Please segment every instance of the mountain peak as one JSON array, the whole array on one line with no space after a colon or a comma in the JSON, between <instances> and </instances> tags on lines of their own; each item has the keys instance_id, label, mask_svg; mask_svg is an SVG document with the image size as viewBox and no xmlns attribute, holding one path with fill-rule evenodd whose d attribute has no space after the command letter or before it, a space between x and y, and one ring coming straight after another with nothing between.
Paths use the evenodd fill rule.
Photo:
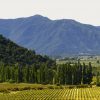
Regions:
<instances>
[{"instance_id":1,"label":"mountain peak","mask_svg":"<svg viewBox=\"0 0 100 100\"><path fill-rule=\"evenodd\" d=\"M28 18L32 19L30 18L37 20L41 20L39 19L46 20L51 20L47 17L45 17L41 15L37 14L36 15L28 17Z\"/></svg>"},{"instance_id":2,"label":"mountain peak","mask_svg":"<svg viewBox=\"0 0 100 100\"><path fill-rule=\"evenodd\" d=\"M33 17L44 17L44 16L37 14L35 15L31 16Z\"/></svg>"}]
</instances>

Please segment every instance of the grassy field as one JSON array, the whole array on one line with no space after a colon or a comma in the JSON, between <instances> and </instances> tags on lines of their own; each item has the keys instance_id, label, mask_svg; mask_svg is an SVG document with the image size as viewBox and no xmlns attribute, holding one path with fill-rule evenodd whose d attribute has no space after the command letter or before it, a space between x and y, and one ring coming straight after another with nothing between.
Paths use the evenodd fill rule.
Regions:
<instances>
[{"instance_id":1,"label":"grassy field","mask_svg":"<svg viewBox=\"0 0 100 100\"><path fill-rule=\"evenodd\" d=\"M100 63L97 63L97 60L80 60L81 65L82 64L85 63L87 66L89 63L90 61L92 65L94 67L100 67ZM56 61L57 64L64 64L70 61L65 60L62 60L60 61ZM74 63L79 61L72 61Z\"/></svg>"},{"instance_id":2,"label":"grassy field","mask_svg":"<svg viewBox=\"0 0 100 100\"><path fill-rule=\"evenodd\" d=\"M4 83L0 84L0 90L8 90L6 91L1 91L0 94L0 100L100 100L100 87L92 86L94 87L90 88L92 87L80 88L72 87L74 88L69 88L66 86L62 86L62 89L60 86L56 87L58 86L48 85L32 84L23 84L25 83L19 84L15 84ZM17 87L20 90L16 90ZM10 92L7 92L8 91Z\"/></svg>"},{"instance_id":3,"label":"grassy field","mask_svg":"<svg viewBox=\"0 0 100 100\"><path fill-rule=\"evenodd\" d=\"M88 65L90 61L93 68L93 73L97 74L95 73L100 72L100 57L99 55L98 59L84 59L86 58L80 59L80 63L83 64L84 62L87 66ZM56 64L60 65L58 64L65 64L69 62L71 62L72 66L73 64L79 62L76 60L58 60L57 59ZM98 62L99 60L99 64Z\"/></svg>"}]
</instances>

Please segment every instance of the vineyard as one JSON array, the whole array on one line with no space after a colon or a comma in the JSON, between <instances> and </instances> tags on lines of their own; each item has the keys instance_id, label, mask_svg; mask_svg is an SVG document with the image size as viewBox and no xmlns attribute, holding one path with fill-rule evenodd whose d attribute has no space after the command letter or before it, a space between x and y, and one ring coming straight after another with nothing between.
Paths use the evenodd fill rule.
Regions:
<instances>
[{"instance_id":1,"label":"vineyard","mask_svg":"<svg viewBox=\"0 0 100 100\"><path fill-rule=\"evenodd\" d=\"M69 88L63 89L51 89L35 90L27 90L15 92L5 93L0 93L0 100L100 100L100 88L98 87L94 87L92 88L77 88L67 89Z\"/></svg>"}]
</instances>

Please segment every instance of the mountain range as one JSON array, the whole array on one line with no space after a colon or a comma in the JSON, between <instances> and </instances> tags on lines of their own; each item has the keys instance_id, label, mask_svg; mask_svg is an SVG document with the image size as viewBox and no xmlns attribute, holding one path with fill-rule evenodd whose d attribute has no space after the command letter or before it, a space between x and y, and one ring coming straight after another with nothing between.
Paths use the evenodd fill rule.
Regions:
<instances>
[{"instance_id":1,"label":"mountain range","mask_svg":"<svg viewBox=\"0 0 100 100\"><path fill-rule=\"evenodd\" d=\"M12 19L0 19L0 34L10 39L19 45L29 49L34 50L39 54L47 55L52 56L63 56L71 55L90 54L100 54L100 27L81 23L71 19L64 19L56 20L52 20L46 17L40 15L36 15L31 17Z\"/></svg>"}]
</instances>

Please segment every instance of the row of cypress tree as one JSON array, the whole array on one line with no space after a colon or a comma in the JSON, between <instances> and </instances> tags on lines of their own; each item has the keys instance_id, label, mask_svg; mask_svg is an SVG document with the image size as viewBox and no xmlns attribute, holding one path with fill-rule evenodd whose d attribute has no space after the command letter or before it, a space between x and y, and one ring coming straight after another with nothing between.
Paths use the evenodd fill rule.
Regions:
<instances>
[{"instance_id":1,"label":"row of cypress tree","mask_svg":"<svg viewBox=\"0 0 100 100\"><path fill-rule=\"evenodd\" d=\"M22 82L29 83L48 84L61 84L68 85L66 84L73 85L86 84L90 84L92 81L93 76L92 73L92 67L90 62L88 65L85 65L85 63L81 64L78 62L79 63L72 64L68 63L60 65L53 66L49 67L45 64L34 64L30 66L26 65L28 66L21 66L18 64L11 66L4 65L2 62L0 65L0 82L14 82L18 83Z\"/></svg>"}]
</instances>

